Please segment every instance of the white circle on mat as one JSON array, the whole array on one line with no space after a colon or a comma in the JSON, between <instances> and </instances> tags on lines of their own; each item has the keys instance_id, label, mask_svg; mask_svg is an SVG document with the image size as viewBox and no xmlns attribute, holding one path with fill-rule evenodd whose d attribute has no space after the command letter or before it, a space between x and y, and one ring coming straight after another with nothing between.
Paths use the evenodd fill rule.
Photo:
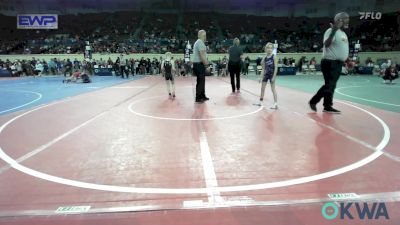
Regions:
<instances>
[{"instance_id":1,"label":"white circle on mat","mask_svg":"<svg viewBox=\"0 0 400 225\"><path fill-rule=\"evenodd\" d=\"M149 118L161 120L181 121L203 121L218 120L233 119L243 117L254 114L262 110L264 106L259 106L256 110L246 113L238 115L222 117L206 118L178 118L166 117L154 116L141 113L134 110L133 110L132 106L140 102L147 100L159 98L165 98L164 94L163 96L156 96L145 98L140 99L130 103L128 107L129 111L139 116Z\"/></svg>"},{"instance_id":2,"label":"white circle on mat","mask_svg":"<svg viewBox=\"0 0 400 225\"><path fill-rule=\"evenodd\" d=\"M335 92L339 93L339 94L347 97L364 101L376 103L386 105L398 107L400 107L400 105L398 104L389 103L385 102L368 99L357 97L352 95L346 94L340 91L340 90L344 89L355 88L365 88L376 87L393 88L399 88L399 86L387 86L389 87L381 86L348 86L344 87L336 88Z\"/></svg>"},{"instance_id":3,"label":"white circle on mat","mask_svg":"<svg viewBox=\"0 0 400 225\"><path fill-rule=\"evenodd\" d=\"M0 146L0 157L13 168L21 172L34 177L64 185L88 189L114 192L131 193L160 194L206 194L211 191L226 192L230 192L247 191L269 189L307 183L332 177L346 173L359 168L373 161L379 157L384 153L383 150L390 140L390 130L386 123L381 118L370 112L357 106L348 103L340 102L366 113L380 123L383 128L384 132L383 138L377 146L375 146L374 152L366 157L356 162L340 168L314 175L274 182L247 185L227 186L208 188L144 188L128 186L120 186L99 184L91 183L68 179L51 175L38 171L32 169L22 165L5 153ZM5 123L0 128L0 135L6 127L18 119L33 112L55 104L51 104L36 108L14 117Z\"/></svg>"},{"instance_id":4,"label":"white circle on mat","mask_svg":"<svg viewBox=\"0 0 400 225\"><path fill-rule=\"evenodd\" d=\"M18 106L8 109L0 111L0 114L11 111L18 109L31 104L41 99L42 98L42 94L37 92L21 90L0 90L1 91L3 91L18 92L34 94L38 97L33 100Z\"/></svg>"}]
</instances>

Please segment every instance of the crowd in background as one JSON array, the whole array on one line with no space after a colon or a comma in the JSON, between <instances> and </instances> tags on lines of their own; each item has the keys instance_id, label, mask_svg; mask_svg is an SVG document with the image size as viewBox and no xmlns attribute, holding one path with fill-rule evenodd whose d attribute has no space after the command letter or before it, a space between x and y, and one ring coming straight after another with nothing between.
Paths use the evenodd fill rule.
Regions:
<instances>
[{"instance_id":1,"label":"crowd in background","mask_svg":"<svg viewBox=\"0 0 400 225\"><path fill-rule=\"evenodd\" d=\"M59 30L16 30L16 17L0 15L1 22L0 29L0 54L58 54L83 53L85 41L90 41L94 53L164 53L168 51L177 53L183 52L188 40L193 44L196 39L197 30L204 28L207 32L207 41L208 51L212 53L226 53L234 37L240 38L245 53L263 52L262 48L266 42L278 40L280 52L321 52L323 31L329 27L330 18L304 18L272 17L248 15L208 13L160 14L155 14L132 12L117 12L113 13L97 13L73 15L59 15ZM396 12L391 14L383 14L381 20L360 20L358 16L350 19L350 28L348 32L353 46L358 39L361 44L361 51L400 51L400 36L399 25L396 21L399 16Z\"/></svg>"},{"instance_id":2,"label":"crowd in background","mask_svg":"<svg viewBox=\"0 0 400 225\"><path fill-rule=\"evenodd\" d=\"M130 75L157 75L161 74L161 67L162 57L150 59L150 58L133 59L126 55L121 54L115 61L110 58L95 60L61 59L53 58L47 61L43 59L37 59L33 57L29 60L0 60L0 70L5 70L14 76L49 75L60 75L58 74L70 75L76 71L84 71L90 75L94 74L95 69L100 68L109 68L115 76L127 77ZM374 73L383 76L388 68L394 66L396 73L400 70L400 63L389 59L375 62L368 58L362 63L357 57L353 60L349 59L344 63L342 70L342 74L348 75L355 74L357 66L374 67ZM308 59L307 56L303 56L297 61L292 58L283 57L278 59L278 67L296 67L299 73L315 72L319 70L317 67L319 63L314 57ZM251 60L246 56L241 62L241 74L246 75L251 71L258 74L261 67L261 56L255 60ZM174 76L181 76L192 75L192 62L186 62L181 58L172 59L176 68ZM226 56L213 61L211 69L212 73L217 76L228 76L228 60Z\"/></svg>"},{"instance_id":3,"label":"crowd in background","mask_svg":"<svg viewBox=\"0 0 400 225\"><path fill-rule=\"evenodd\" d=\"M162 57L153 59L147 58L136 59L130 58L125 55L122 55L115 60L101 58L98 60L93 60L63 59L53 58L47 61L43 59L37 59L33 57L29 60L19 60L19 59L12 61L8 59L4 61L0 60L0 69L9 71L14 76L48 75L57 75L59 74L70 75L77 70L86 72L91 75L94 74L94 70L98 68L109 68L116 75L121 75L125 77L129 75L153 75L160 74L161 68ZM181 59L173 59L176 70L175 69L176 76L191 74L191 62L186 63Z\"/></svg>"},{"instance_id":4,"label":"crowd in background","mask_svg":"<svg viewBox=\"0 0 400 225\"><path fill-rule=\"evenodd\" d=\"M232 38L239 37L244 53L255 53L263 52L264 43L277 41L279 45L278 51L283 53L304 52L320 52L322 47L322 36L330 21L330 18L299 18L273 17L233 14L203 13L163 14L128 12L117 12L113 13L96 13L59 16L59 30L16 30L16 17L0 15L1 22L0 29L0 54L83 54L87 40L91 43L92 53L104 54L104 59L88 61L52 59L46 60L32 58L31 60L0 61L0 68L9 71L16 76L46 74L67 74L74 70L86 70L92 74L95 68L111 68L116 75L141 74L159 74L162 59L150 58L132 59L131 55L138 53L164 53L168 51L183 54L188 40L192 45L197 38L196 34L199 29L205 29L207 33L207 45L209 53L225 53L232 44ZM350 27L348 31L352 48L358 40L361 44L361 51L400 51L400 27L398 23L400 17L398 13L382 14L381 20L361 20L357 17L351 17L350 22ZM288 66L297 67L297 71L303 72L307 69L316 68L317 64L315 58L309 59L305 55L296 62L293 58L279 58L279 66ZM347 74L353 73L355 68L360 65L378 67L382 75L385 65L381 62L360 62L356 56L346 61L343 67ZM176 75L191 74L191 62L186 63L181 59L174 59ZM227 76L227 57L213 61L213 71L218 75ZM256 68L260 66L261 58L252 61L247 57L242 63L242 74L248 74L251 63ZM109 53L121 53L121 57L115 60L108 58Z\"/></svg>"}]
</instances>

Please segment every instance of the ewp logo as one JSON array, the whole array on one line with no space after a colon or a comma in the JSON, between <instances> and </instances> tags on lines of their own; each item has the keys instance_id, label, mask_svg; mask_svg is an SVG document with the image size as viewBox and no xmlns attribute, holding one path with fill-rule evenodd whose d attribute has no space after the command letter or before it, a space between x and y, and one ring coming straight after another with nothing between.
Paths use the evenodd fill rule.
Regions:
<instances>
[{"instance_id":1,"label":"ewp logo","mask_svg":"<svg viewBox=\"0 0 400 225\"><path fill-rule=\"evenodd\" d=\"M374 219L376 220L382 217L388 220L389 216L388 212L384 203L373 203L371 209L367 203L352 203L353 202L347 203L340 203L340 209L336 204L332 202L327 202L329 203L324 204L322 208L322 214L324 218L328 220L332 220L336 218L340 214L340 219L342 220L346 218L352 220L354 219L354 217L350 210L354 204L359 220L364 220L366 216L368 219Z\"/></svg>"},{"instance_id":2,"label":"ewp logo","mask_svg":"<svg viewBox=\"0 0 400 225\"><path fill-rule=\"evenodd\" d=\"M58 15L52 14L26 14L22 15L18 15L17 20L17 28L20 29L58 29Z\"/></svg>"}]
</instances>

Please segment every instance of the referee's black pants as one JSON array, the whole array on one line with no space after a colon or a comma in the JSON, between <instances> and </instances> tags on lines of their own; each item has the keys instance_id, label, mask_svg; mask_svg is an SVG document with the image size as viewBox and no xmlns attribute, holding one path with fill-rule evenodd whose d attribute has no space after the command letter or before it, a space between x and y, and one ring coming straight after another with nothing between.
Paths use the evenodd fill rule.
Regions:
<instances>
[{"instance_id":1,"label":"referee's black pants","mask_svg":"<svg viewBox=\"0 0 400 225\"><path fill-rule=\"evenodd\" d=\"M337 82L340 76L342 68L344 62L339 60L331 60L323 59L321 62L321 71L322 71L325 83L312 98L310 101L310 104L317 104L323 97L324 99L324 103L323 101L324 108L328 108L332 107L333 103L333 97Z\"/></svg>"},{"instance_id":2,"label":"referee's black pants","mask_svg":"<svg viewBox=\"0 0 400 225\"><path fill-rule=\"evenodd\" d=\"M193 63L193 72L196 77L197 77L196 90L196 101L199 100L206 98L205 91L205 75L206 71L205 67L203 63Z\"/></svg>"},{"instance_id":3,"label":"referee's black pants","mask_svg":"<svg viewBox=\"0 0 400 225\"><path fill-rule=\"evenodd\" d=\"M231 82L232 92L235 92L235 88L238 90L240 90L240 62L234 63L236 62L229 62L228 65L228 69L230 74ZM235 86L235 74L236 75L236 88Z\"/></svg>"}]
</instances>

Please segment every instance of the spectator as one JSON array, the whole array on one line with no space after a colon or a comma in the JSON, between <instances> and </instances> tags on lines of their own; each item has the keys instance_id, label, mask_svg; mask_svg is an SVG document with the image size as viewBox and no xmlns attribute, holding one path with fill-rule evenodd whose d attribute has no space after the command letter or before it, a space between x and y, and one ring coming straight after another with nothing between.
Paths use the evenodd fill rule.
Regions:
<instances>
[{"instance_id":1,"label":"spectator","mask_svg":"<svg viewBox=\"0 0 400 225\"><path fill-rule=\"evenodd\" d=\"M371 58L372 57L368 57L365 62L365 65L369 67L372 67L373 66L373 62Z\"/></svg>"},{"instance_id":2,"label":"spectator","mask_svg":"<svg viewBox=\"0 0 400 225\"><path fill-rule=\"evenodd\" d=\"M247 75L249 71L249 68L248 70L250 63L250 58L247 56L244 61L244 74Z\"/></svg>"},{"instance_id":3,"label":"spectator","mask_svg":"<svg viewBox=\"0 0 400 225\"><path fill-rule=\"evenodd\" d=\"M42 73L44 69L43 65L40 61L38 62L37 62L35 66L34 75L39 75L39 77Z\"/></svg>"},{"instance_id":4,"label":"spectator","mask_svg":"<svg viewBox=\"0 0 400 225\"><path fill-rule=\"evenodd\" d=\"M68 72L71 77L72 73L72 70L73 66L71 61L68 59L67 60L64 66L65 68L64 73L64 77L66 77L66 75Z\"/></svg>"},{"instance_id":5,"label":"spectator","mask_svg":"<svg viewBox=\"0 0 400 225\"><path fill-rule=\"evenodd\" d=\"M380 75L384 76L383 75L385 74L387 67L388 69L391 65L391 60L389 59L381 65L381 68Z\"/></svg>"},{"instance_id":6,"label":"spectator","mask_svg":"<svg viewBox=\"0 0 400 225\"><path fill-rule=\"evenodd\" d=\"M390 67L386 69L384 76L382 77L384 81L382 82L386 83L393 84L393 80L397 79L399 77L398 75L398 71L396 65L397 64L391 64L391 66Z\"/></svg>"}]
</instances>

